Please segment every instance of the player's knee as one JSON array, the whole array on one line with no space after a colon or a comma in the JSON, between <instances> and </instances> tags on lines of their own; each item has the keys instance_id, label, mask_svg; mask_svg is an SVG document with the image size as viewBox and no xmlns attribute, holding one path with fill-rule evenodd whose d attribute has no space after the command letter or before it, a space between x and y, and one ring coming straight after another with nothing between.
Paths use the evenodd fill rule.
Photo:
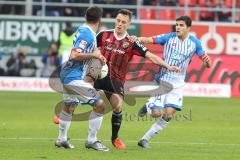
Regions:
<instances>
[{"instance_id":1,"label":"player's knee","mask_svg":"<svg viewBox=\"0 0 240 160\"><path fill-rule=\"evenodd\" d=\"M166 120L164 121L169 121L173 118L175 113L176 113L176 109L174 108L167 108L167 110L165 110L165 114L164 112L162 119Z\"/></svg>"},{"instance_id":2,"label":"player's knee","mask_svg":"<svg viewBox=\"0 0 240 160\"><path fill-rule=\"evenodd\" d=\"M64 111L70 114L73 114L74 110L75 110L76 106L65 106L63 109Z\"/></svg>"},{"instance_id":3,"label":"player's knee","mask_svg":"<svg viewBox=\"0 0 240 160\"><path fill-rule=\"evenodd\" d=\"M117 113L120 112L121 112L122 108L121 110L122 106L122 97L121 96L117 94L113 94L110 98L110 102L111 104L112 110Z\"/></svg>"},{"instance_id":4,"label":"player's knee","mask_svg":"<svg viewBox=\"0 0 240 160\"><path fill-rule=\"evenodd\" d=\"M101 107L95 107L93 110L98 113L103 114L105 110L105 108Z\"/></svg>"},{"instance_id":5,"label":"player's knee","mask_svg":"<svg viewBox=\"0 0 240 160\"><path fill-rule=\"evenodd\" d=\"M97 104L96 105L94 108L94 110L95 112L103 114L105 110L105 103L103 101Z\"/></svg>"},{"instance_id":6,"label":"player's knee","mask_svg":"<svg viewBox=\"0 0 240 160\"><path fill-rule=\"evenodd\" d=\"M113 111L117 113L121 112L122 110L121 105L117 105L113 107Z\"/></svg>"},{"instance_id":7,"label":"player's knee","mask_svg":"<svg viewBox=\"0 0 240 160\"><path fill-rule=\"evenodd\" d=\"M162 111L160 110L152 110L152 112L151 116L154 118L156 118L161 117L162 113Z\"/></svg>"}]
</instances>

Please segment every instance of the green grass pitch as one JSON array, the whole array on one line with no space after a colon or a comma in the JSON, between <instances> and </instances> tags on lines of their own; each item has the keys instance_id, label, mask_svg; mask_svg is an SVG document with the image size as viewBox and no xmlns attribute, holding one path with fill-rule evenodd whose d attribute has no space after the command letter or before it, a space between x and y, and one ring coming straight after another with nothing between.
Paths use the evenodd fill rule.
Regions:
<instances>
[{"instance_id":1,"label":"green grass pitch","mask_svg":"<svg viewBox=\"0 0 240 160\"><path fill-rule=\"evenodd\" d=\"M105 153L85 149L84 145L87 135L88 121L73 122L69 131L69 137L76 148L72 150L66 150L54 147L54 141L58 134L58 126L53 124L52 120L54 113L54 107L61 99L61 95L56 93L38 93L16 92L0 92L0 160L96 160L100 159L107 160L145 160L149 159L168 160L240 160L240 99L234 98L229 99L221 98L184 98L184 110L178 113L168 127L151 140L151 149L146 150L138 147L137 142L154 122L155 120L148 117L144 119L140 119L136 116L138 110L146 100L148 98L138 98L136 106L129 106L124 103L123 112L123 124L120 132L120 136L127 145L127 150L117 150L113 148L110 141L111 131L110 119L111 113L106 114L100 131L97 137L105 144L110 147L110 151ZM84 112L90 110L89 106L78 107L77 112Z\"/></svg>"}]
</instances>

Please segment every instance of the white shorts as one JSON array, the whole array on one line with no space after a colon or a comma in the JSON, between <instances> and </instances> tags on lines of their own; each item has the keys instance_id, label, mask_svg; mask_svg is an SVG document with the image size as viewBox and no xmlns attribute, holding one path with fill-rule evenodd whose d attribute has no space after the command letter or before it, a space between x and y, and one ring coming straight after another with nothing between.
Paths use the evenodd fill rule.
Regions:
<instances>
[{"instance_id":1,"label":"white shorts","mask_svg":"<svg viewBox=\"0 0 240 160\"><path fill-rule=\"evenodd\" d=\"M147 108L150 109L158 109L162 110L167 107L172 107L177 109L178 110L182 110L183 94L183 86L178 88L173 88L171 91L166 94L162 95L155 95L149 98L147 103L146 104Z\"/></svg>"},{"instance_id":2,"label":"white shorts","mask_svg":"<svg viewBox=\"0 0 240 160\"><path fill-rule=\"evenodd\" d=\"M64 84L63 87L63 96L64 102L66 106L76 106L79 104L88 104L92 106L95 106L101 99L100 100L100 95L90 83L85 82L82 80L74 80L67 84Z\"/></svg>"}]
</instances>

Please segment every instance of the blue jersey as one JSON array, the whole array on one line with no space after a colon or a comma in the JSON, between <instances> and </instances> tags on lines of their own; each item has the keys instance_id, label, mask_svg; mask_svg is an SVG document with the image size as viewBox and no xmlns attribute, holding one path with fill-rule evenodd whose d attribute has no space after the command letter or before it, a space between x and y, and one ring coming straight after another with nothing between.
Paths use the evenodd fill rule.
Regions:
<instances>
[{"instance_id":1,"label":"blue jersey","mask_svg":"<svg viewBox=\"0 0 240 160\"><path fill-rule=\"evenodd\" d=\"M170 83L175 87L179 86L184 85L184 82L188 66L192 58L195 53L199 56L202 56L204 53L201 43L197 38L191 35L187 35L189 36L183 41L178 38L175 32L173 32L173 33L160 35L153 37L153 39L154 43L159 44L164 46L164 51L163 55L165 62L172 66L178 66L182 72L178 73L173 71L167 71L167 69L163 67L160 67L159 71L155 76L155 80L160 83L160 80L165 81Z\"/></svg>"},{"instance_id":2,"label":"blue jersey","mask_svg":"<svg viewBox=\"0 0 240 160\"><path fill-rule=\"evenodd\" d=\"M76 48L83 53L91 53L95 51L97 47L96 37L96 33L88 26L86 25L84 25L78 28L74 38L73 44L73 48ZM83 61L69 60L63 66L60 73L60 78L63 84L66 84L74 80L82 80L85 78L88 67L88 62L90 61Z\"/></svg>"}]
</instances>

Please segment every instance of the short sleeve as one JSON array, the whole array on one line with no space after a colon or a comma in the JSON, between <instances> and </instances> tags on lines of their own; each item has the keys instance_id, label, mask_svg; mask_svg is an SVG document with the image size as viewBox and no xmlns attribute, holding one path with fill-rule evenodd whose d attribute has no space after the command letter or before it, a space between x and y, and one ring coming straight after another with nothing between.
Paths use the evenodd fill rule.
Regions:
<instances>
[{"instance_id":1,"label":"short sleeve","mask_svg":"<svg viewBox=\"0 0 240 160\"><path fill-rule=\"evenodd\" d=\"M196 43L196 53L199 57L203 55L204 53L204 51L200 41L198 40Z\"/></svg>"},{"instance_id":2,"label":"short sleeve","mask_svg":"<svg viewBox=\"0 0 240 160\"><path fill-rule=\"evenodd\" d=\"M83 50L85 50L89 47L87 46L90 45L92 43L93 39L92 37L94 36L90 33L92 32L88 32L83 30L76 33L76 40L74 42L74 47L72 48L79 48Z\"/></svg>"},{"instance_id":3,"label":"short sleeve","mask_svg":"<svg viewBox=\"0 0 240 160\"><path fill-rule=\"evenodd\" d=\"M202 45L200 41L201 40L199 40L195 37L191 35L190 34L190 39L195 43L196 47L196 51L195 52L199 57L203 56L204 52Z\"/></svg>"},{"instance_id":4,"label":"short sleeve","mask_svg":"<svg viewBox=\"0 0 240 160\"><path fill-rule=\"evenodd\" d=\"M156 44L164 45L169 39L175 35L177 34L175 33L171 33L167 34L163 34L151 37L153 38L153 43Z\"/></svg>"}]
</instances>

